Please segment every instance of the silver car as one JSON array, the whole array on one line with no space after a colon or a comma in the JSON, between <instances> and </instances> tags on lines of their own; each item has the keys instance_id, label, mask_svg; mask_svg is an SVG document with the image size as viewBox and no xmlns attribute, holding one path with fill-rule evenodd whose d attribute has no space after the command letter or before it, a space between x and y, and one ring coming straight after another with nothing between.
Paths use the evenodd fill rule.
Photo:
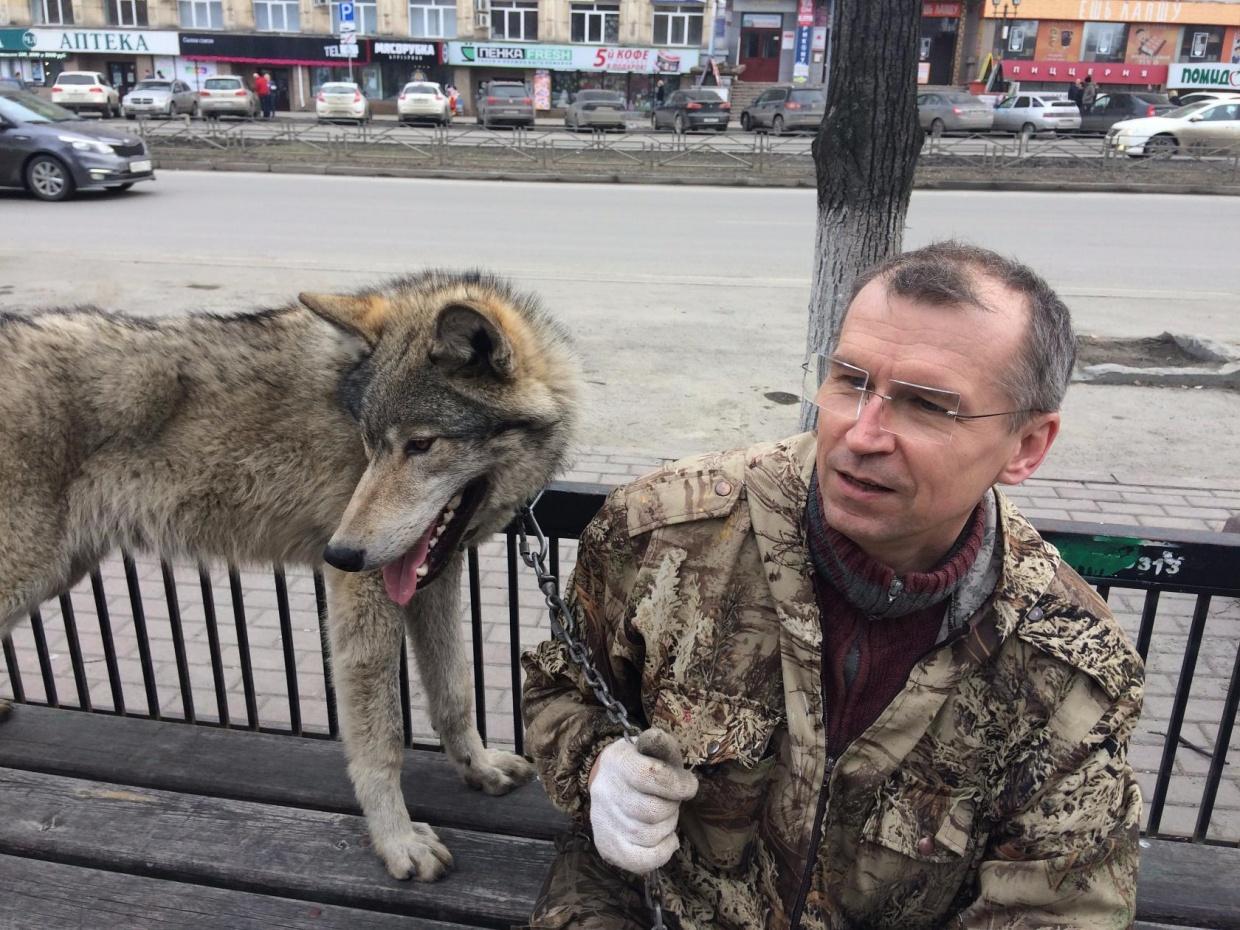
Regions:
<instances>
[{"instance_id":1,"label":"silver car","mask_svg":"<svg viewBox=\"0 0 1240 930\"><path fill-rule=\"evenodd\" d=\"M564 119L566 128L576 131L586 128L592 128L624 130L627 105L624 95L616 91L602 90L584 90L577 93L566 111Z\"/></svg>"},{"instance_id":2,"label":"silver car","mask_svg":"<svg viewBox=\"0 0 1240 930\"><path fill-rule=\"evenodd\" d=\"M500 123L526 126L532 128L535 124L535 110L532 96L523 83L492 80L486 87L485 92L479 99L477 107L477 123L487 128Z\"/></svg>"},{"instance_id":3,"label":"silver car","mask_svg":"<svg viewBox=\"0 0 1240 930\"><path fill-rule=\"evenodd\" d=\"M919 121L921 128L936 136L946 132L987 132L993 127L994 111L985 102L970 94L962 92L927 92L918 95L917 100Z\"/></svg>"},{"instance_id":4,"label":"silver car","mask_svg":"<svg viewBox=\"0 0 1240 930\"><path fill-rule=\"evenodd\" d=\"M140 115L170 117L185 113L197 117L199 110L199 102L197 94L183 81L157 80L143 80L138 82L122 101L122 110L125 118L132 120Z\"/></svg>"},{"instance_id":5,"label":"silver car","mask_svg":"<svg viewBox=\"0 0 1240 930\"><path fill-rule=\"evenodd\" d=\"M999 102L994 111L993 130L1030 135L1040 132L1054 131L1058 132L1079 130L1081 123L1081 113L1075 102L1056 94L1025 93L1011 96Z\"/></svg>"},{"instance_id":6,"label":"silver car","mask_svg":"<svg viewBox=\"0 0 1240 930\"><path fill-rule=\"evenodd\" d=\"M200 112L204 118L218 118L223 115L256 118L260 110L257 94L246 86L242 78L238 76L217 76L206 78L199 95Z\"/></svg>"},{"instance_id":7,"label":"silver car","mask_svg":"<svg viewBox=\"0 0 1240 930\"><path fill-rule=\"evenodd\" d=\"M825 110L825 96L821 88L807 87L778 87L767 90L742 112L740 122L743 130L770 130L775 136L787 131L817 130L822 121Z\"/></svg>"}]
</instances>

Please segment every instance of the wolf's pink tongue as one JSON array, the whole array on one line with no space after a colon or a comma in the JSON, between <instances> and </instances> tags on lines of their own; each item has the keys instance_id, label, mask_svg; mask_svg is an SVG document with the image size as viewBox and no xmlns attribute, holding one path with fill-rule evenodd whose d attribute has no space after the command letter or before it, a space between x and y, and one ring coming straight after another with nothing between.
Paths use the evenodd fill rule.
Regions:
<instances>
[{"instance_id":1,"label":"wolf's pink tongue","mask_svg":"<svg viewBox=\"0 0 1240 930\"><path fill-rule=\"evenodd\" d=\"M416 573L417 569L426 562L429 550L429 539L435 527L434 522L424 535L413 548L400 558L383 567L382 571L386 592L391 600L401 606L406 606L415 594L419 579Z\"/></svg>"}]
</instances>

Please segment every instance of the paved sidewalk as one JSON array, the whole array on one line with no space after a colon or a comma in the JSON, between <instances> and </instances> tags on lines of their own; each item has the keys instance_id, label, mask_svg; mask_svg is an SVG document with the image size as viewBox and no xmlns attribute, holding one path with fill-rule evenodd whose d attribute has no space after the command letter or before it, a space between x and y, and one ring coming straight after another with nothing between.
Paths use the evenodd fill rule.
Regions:
<instances>
[{"instance_id":1,"label":"paved sidewalk","mask_svg":"<svg viewBox=\"0 0 1240 930\"><path fill-rule=\"evenodd\" d=\"M1219 530L1230 515L1240 513L1240 483L1226 488L1155 486L1108 480L1101 474L1090 480L1036 478L1008 492L1028 516L1153 528ZM1163 832L1191 834L1240 636L1240 601L1215 599L1207 623L1162 826ZM491 745L511 746L515 735L505 542L499 538L480 547L483 670L486 687L486 729ZM1191 596L1163 595L1148 665L1145 714L1133 742L1132 756L1147 798L1151 795L1194 604ZM245 571L241 576L260 725L287 728L290 710L276 597L270 571ZM326 694L311 574L298 570L288 573L291 638L303 727L326 732ZM137 564L161 714L184 716L164 583L158 561L143 558ZM176 596L181 609L194 710L200 719L217 719L202 594L195 567L175 565ZM144 713L146 700L130 601L120 559L112 557L101 568L128 709ZM216 567L211 573L230 721L245 723L245 709L237 634L226 572ZM97 709L113 707L90 583L71 592L91 702ZM618 485L664 462L658 455L595 447L579 456L567 479ZM65 627L56 603L42 612L60 702L78 705ZM1210 838L1240 842L1240 755L1233 755L1220 786ZM527 648L549 636L541 595L523 572L518 605L518 650ZM33 634L26 623L13 636L27 698L44 700ZM1110 602L1134 639L1143 602L1140 593L1115 591ZM434 741L416 671L412 670L410 689L416 740ZM561 544L561 573L567 575L575 557L575 543ZM0 696L13 693L7 674L0 667ZM466 610L461 619L462 636L468 644L471 624ZM1237 727L1231 749L1240 753L1240 731Z\"/></svg>"}]
</instances>

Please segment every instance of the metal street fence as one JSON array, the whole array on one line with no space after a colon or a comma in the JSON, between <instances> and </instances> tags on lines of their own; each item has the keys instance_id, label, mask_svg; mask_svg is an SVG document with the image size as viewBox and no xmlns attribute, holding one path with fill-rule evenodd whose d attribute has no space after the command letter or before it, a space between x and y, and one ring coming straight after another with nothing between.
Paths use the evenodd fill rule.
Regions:
<instances>
[{"instance_id":1,"label":"metal street fence","mask_svg":"<svg viewBox=\"0 0 1240 930\"><path fill-rule=\"evenodd\" d=\"M97 568L80 588L42 606L3 646L6 674L0 674L0 695L9 694L16 702L306 737L337 738L338 728L325 635L326 610L322 575L275 569L264 575L228 567L181 567L163 561L145 566L126 553L111 578ZM1134 740L1130 758L1145 783L1147 834L1240 846L1240 776L1235 767L1235 721L1240 694L1240 549L1235 536L1039 521L1039 528L1110 603L1147 663L1147 697L1140 738ZM470 644L478 727L484 739L523 751L520 653L548 636L542 597L518 555L512 528L503 540L468 552L463 632ZM575 541L602 503L606 487L559 482L539 500L536 516L552 541L550 567L558 574L575 555ZM402 655L400 681L405 740L411 746L434 748L409 663ZM1154 694L1161 681L1169 697Z\"/></svg>"}]
</instances>

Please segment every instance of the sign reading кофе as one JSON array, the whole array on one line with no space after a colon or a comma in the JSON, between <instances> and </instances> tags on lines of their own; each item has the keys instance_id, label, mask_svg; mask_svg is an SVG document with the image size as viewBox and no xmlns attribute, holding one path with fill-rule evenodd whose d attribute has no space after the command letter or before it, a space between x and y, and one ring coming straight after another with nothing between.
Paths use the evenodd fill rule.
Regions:
<instances>
[{"instance_id":1,"label":"sign reading \u043a\u043e\u0444\u0435","mask_svg":"<svg viewBox=\"0 0 1240 930\"><path fill-rule=\"evenodd\" d=\"M699 63L700 50L633 47L574 45L535 45L499 43L456 42L448 42L448 63L457 66L479 66L558 71L582 71L624 73L687 73Z\"/></svg>"}]
</instances>

